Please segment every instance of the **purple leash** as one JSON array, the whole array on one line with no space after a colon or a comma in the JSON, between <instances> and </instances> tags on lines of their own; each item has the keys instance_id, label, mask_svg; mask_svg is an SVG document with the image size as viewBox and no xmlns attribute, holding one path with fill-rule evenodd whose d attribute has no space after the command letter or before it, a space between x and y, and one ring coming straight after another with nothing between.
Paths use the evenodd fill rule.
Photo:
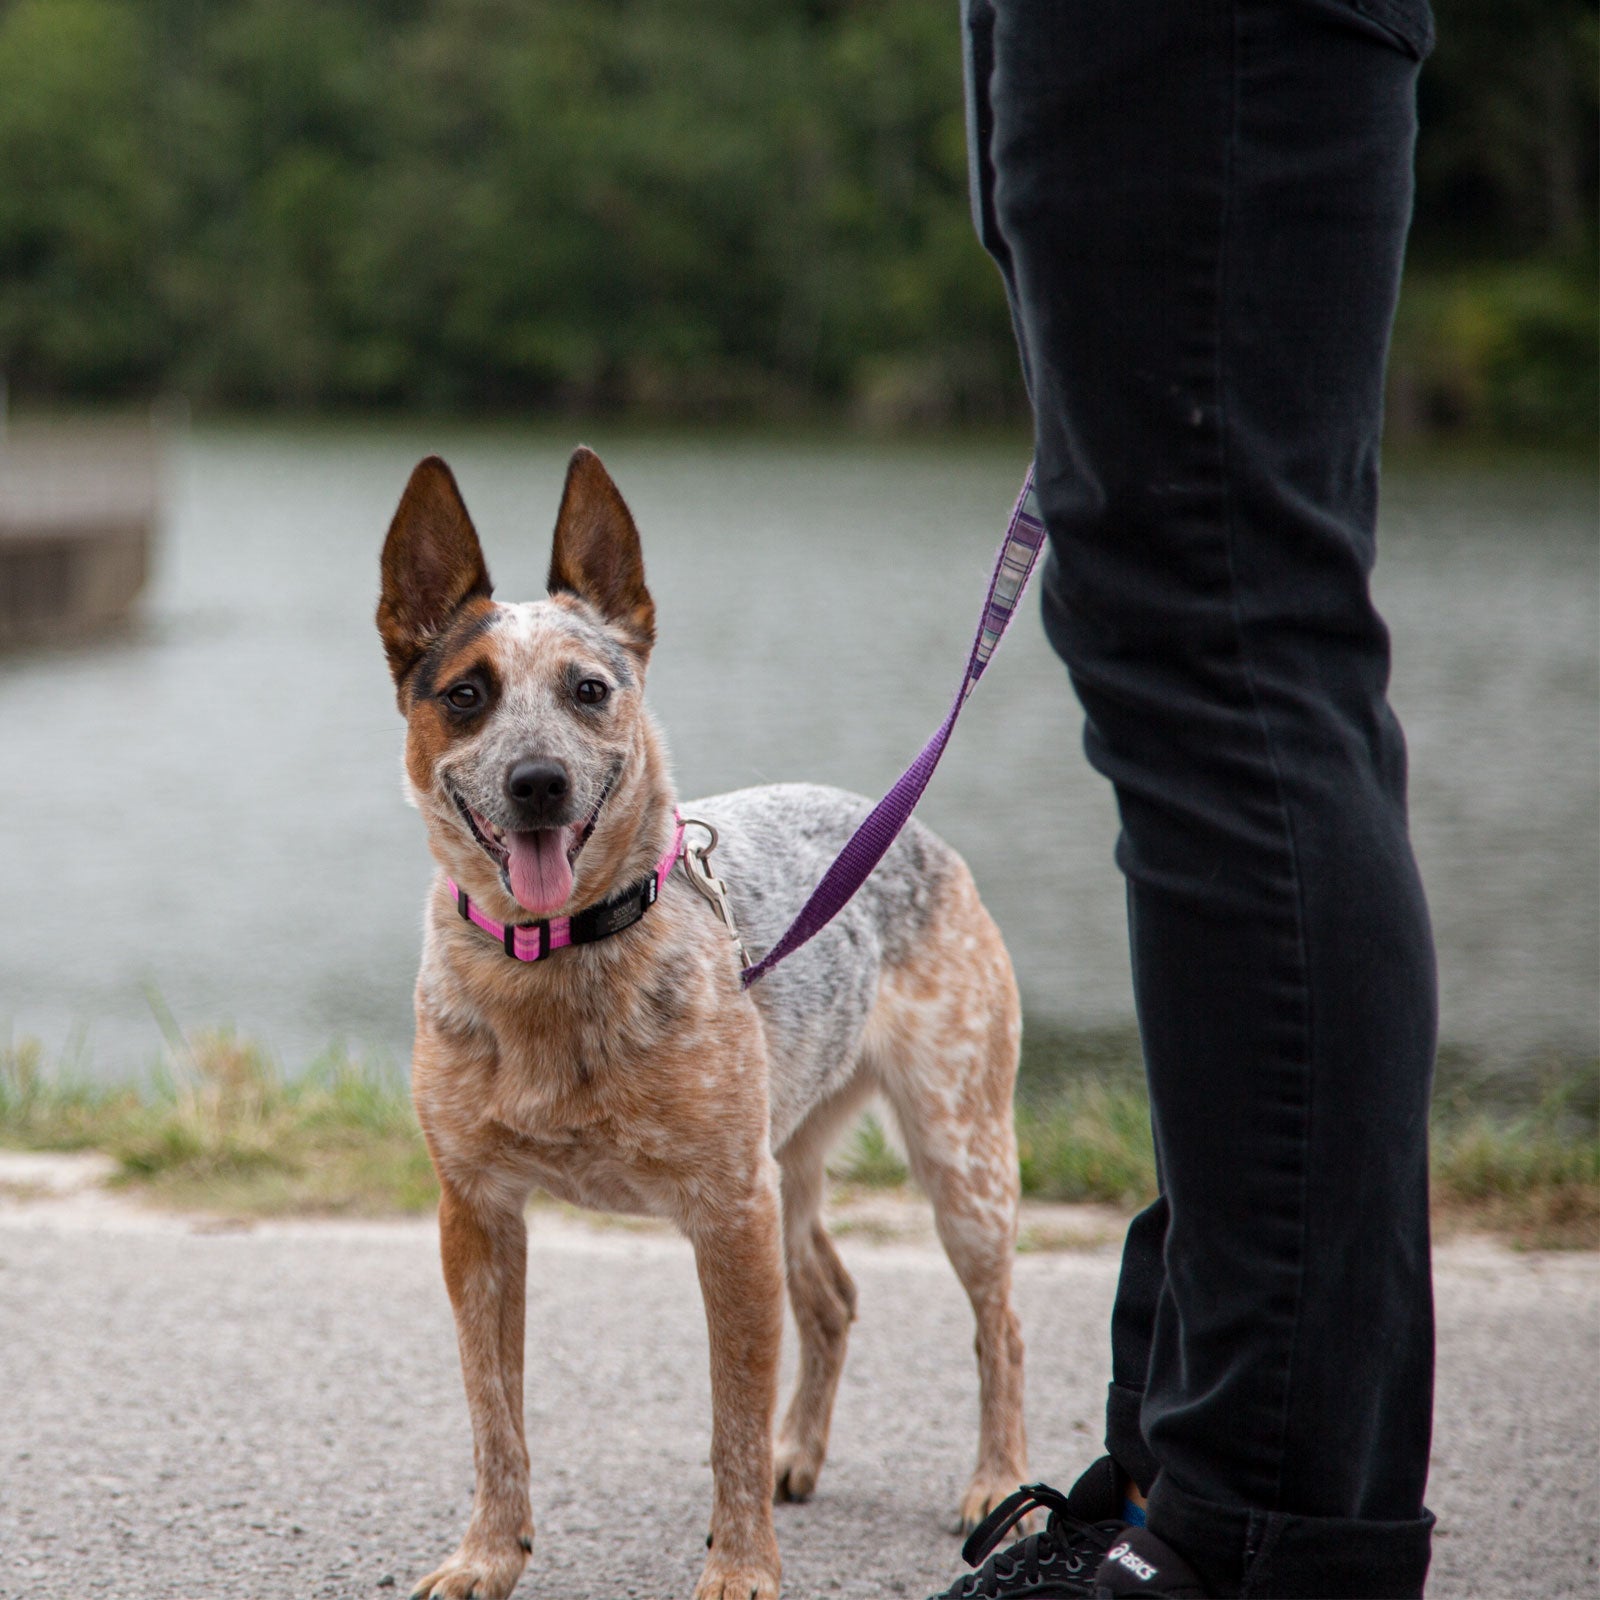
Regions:
<instances>
[{"instance_id":1,"label":"purple leash","mask_svg":"<svg viewBox=\"0 0 1600 1600\"><path fill-rule=\"evenodd\" d=\"M818 933L850 901L906 824L941 758L964 703L1000 644L1047 537L1037 507L1030 465L997 556L979 625L960 688L944 721L913 762L853 834L783 936L761 960L741 973L746 988Z\"/></svg>"}]
</instances>

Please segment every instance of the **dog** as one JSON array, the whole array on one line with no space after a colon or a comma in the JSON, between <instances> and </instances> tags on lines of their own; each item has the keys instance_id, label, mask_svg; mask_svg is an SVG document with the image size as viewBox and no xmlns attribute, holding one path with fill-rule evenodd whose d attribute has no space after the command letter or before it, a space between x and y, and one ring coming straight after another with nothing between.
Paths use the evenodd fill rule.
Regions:
<instances>
[{"instance_id":1,"label":"dog","mask_svg":"<svg viewBox=\"0 0 1600 1600\"><path fill-rule=\"evenodd\" d=\"M1022 1342L1010 1295L1019 1185L1012 1106L1021 1016L1011 961L965 865L951 848L913 821L848 907L803 949L747 990L717 903L690 879L712 828L733 922L757 951L771 946L868 808L859 798L818 786L775 784L692 802L680 826L663 743L642 696L656 625L634 519L597 455L581 447L568 465L543 600L497 604L478 538L449 467L430 456L411 475L383 547L377 623L406 725L404 773L439 869L429 892L416 1002L413 1101L440 1184L439 1238L473 1428L476 1476L471 1518L458 1550L416 1587L428 1600L502 1600L520 1579L533 1542L523 1404L527 1200L535 1186L576 1205L671 1219L692 1242L708 1320L712 1401L710 1540L694 1600L776 1600L781 1572L771 1504L809 1496L821 1470L857 1293L821 1222L825 1153L870 1095L887 1100L976 1318L981 1410L977 1466L958 1513L967 1530L1026 1478ZM798 1385L773 1441L784 1283L799 1331Z\"/></svg>"}]
</instances>

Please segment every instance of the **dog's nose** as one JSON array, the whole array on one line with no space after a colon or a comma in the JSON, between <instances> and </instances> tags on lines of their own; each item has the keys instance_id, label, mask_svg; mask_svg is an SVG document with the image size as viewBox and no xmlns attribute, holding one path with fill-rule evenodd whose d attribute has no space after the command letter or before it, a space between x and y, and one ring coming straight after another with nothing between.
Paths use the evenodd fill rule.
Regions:
<instances>
[{"instance_id":1,"label":"dog's nose","mask_svg":"<svg viewBox=\"0 0 1600 1600\"><path fill-rule=\"evenodd\" d=\"M520 760L510 768L506 777L506 789L512 800L524 806L558 803L566 797L570 785L566 768L558 760Z\"/></svg>"}]
</instances>

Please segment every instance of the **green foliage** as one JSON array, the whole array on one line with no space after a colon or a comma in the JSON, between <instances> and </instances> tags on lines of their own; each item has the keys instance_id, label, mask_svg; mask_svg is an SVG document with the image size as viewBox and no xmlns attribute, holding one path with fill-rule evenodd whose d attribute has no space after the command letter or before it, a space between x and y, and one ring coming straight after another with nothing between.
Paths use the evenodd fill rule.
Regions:
<instances>
[{"instance_id":1,"label":"green foliage","mask_svg":"<svg viewBox=\"0 0 1600 1600\"><path fill-rule=\"evenodd\" d=\"M1158 1192L1140 1043L1136 1027L1081 1030L1030 1023L1025 1029L1016 1100L1016 1127L1024 1193L1041 1199L1106 1203L1132 1209L1146 1204Z\"/></svg>"},{"instance_id":2,"label":"green foliage","mask_svg":"<svg viewBox=\"0 0 1600 1600\"><path fill-rule=\"evenodd\" d=\"M778 0L758 8L717 0L19 0L0 2L0 366L19 396L93 398L179 387L200 404L648 410L661 415L775 415L822 404L893 424L1019 413L1024 405L1003 293L969 226L957 16L929 0ZM1440 49L1424 74L1416 256L1427 268L1485 255L1572 264L1593 242L1593 0L1439 0ZM1426 287L1411 321L1412 420L1544 435L1592 426L1592 364L1581 361L1571 294L1546 275L1536 293L1486 291L1491 337L1466 313L1437 314Z\"/></svg>"},{"instance_id":3,"label":"green foliage","mask_svg":"<svg viewBox=\"0 0 1600 1600\"><path fill-rule=\"evenodd\" d=\"M203 403L634 407L706 413L849 399L866 385L889 412L925 404L911 391L931 383L937 412L1019 399L1002 291L967 226L957 30L952 18L917 0L826 10L793 1L756 9L682 0L445 1L377 6L331 0L19 0L0 12L0 359L19 392L107 394L157 380L182 387Z\"/></svg>"},{"instance_id":4,"label":"green foliage","mask_svg":"<svg viewBox=\"0 0 1600 1600\"><path fill-rule=\"evenodd\" d=\"M18 0L0 10L0 366L18 387L66 382L93 392L153 377L163 354L160 318L151 295L151 274L166 213L167 187L157 168L152 131L148 19L115 0Z\"/></svg>"},{"instance_id":5,"label":"green foliage","mask_svg":"<svg viewBox=\"0 0 1600 1600\"><path fill-rule=\"evenodd\" d=\"M148 1088L104 1087L45 1069L37 1044L28 1040L0 1049L0 1143L52 1149L101 1148L116 1159L120 1181L168 1202L225 1211L383 1214L429 1209L437 1200L436 1185L404 1082L395 1075L354 1062L341 1051L330 1051L296 1078L286 1078L260 1047L223 1031L181 1039Z\"/></svg>"},{"instance_id":6,"label":"green foliage","mask_svg":"<svg viewBox=\"0 0 1600 1600\"><path fill-rule=\"evenodd\" d=\"M1591 1071L1578 1080L1553 1081L1530 1111L1509 1119L1481 1111L1446 1111L1435 1118L1432 1161L1435 1212L1440 1221L1494 1229L1534 1248L1600 1248L1600 1124L1592 1110L1596 1075Z\"/></svg>"},{"instance_id":7,"label":"green foliage","mask_svg":"<svg viewBox=\"0 0 1600 1600\"><path fill-rule=\"evenodd\" d=\"M438 1201L436 1184L402 1078L330 1050L296 1078L286 1078L260 1046L223 1031L183 1037L157 1005L170 1034L170 1053L148 1087L98 1085L70 1068L51 1066L31 1039L0 1046L0 1147L104 1150L116 1159L120 1184L170 1204L244 1214L389 1214L428 1210ZM1557 1057L1523 1065L1532 1090L1520 1095L1494 1086L1483 1060L1454 1049L1442 1055L1433 1119L1433 1207L1437 1226L1495 1232L1534 1248L1600 1248L1600 1065ZM1079 1030L1029 1026L1015 1104L1023 1194L1034 1199L1101 1203L1131 1211L1157 1193L1147 1102L1133 1029ZM872 1188L895 1188L909 1180L904 1160L876 1117L868 1115L829 1165L836 1180Z\"/></svg>"},{"instance_id":8,"label":"green foliage","mask_svg":"<svg viewBox=\"0 0 1600 1600\"><path fill-rule=\"evenodd\" d=\"M891 1142L877 1114L868 1112L854 1128L841 1149L829 1162L829 1174L842 1181L871 1188L896 1188L909 1181L909 1171L899 1151Z\"/></svg>"},{"instance_id":9,"label":"green foliage","mask_svg":"<svg viewBox=\"0 0 1600 1600\"><path fill-rule=\"evenodd\" d=\"M1490 258L1580 251L1594 229L1597 26L1593 0L1436 0L1438 45L1419 82L1418 247L1424 259L1445 253Z\"/></svg>"},{"instance_id":10,"label":"green foliage","mask_svg":"<svg viewBox=\"0 0 1600 1600\"><path fill-rule=\"evenodd\" d=\"M1397 319L1390 368L1390 421L1404 433L1468 430L1522 443L1551 446L1592 446L1600 408L1600 316L1595 293L1595 261L1591 254L1581 261L1539 260L1447 270L1420 269L1409 276Z\"/></svg>"},{"instance_id":11,"label":"green foliage","mask_svg":"<svg viewBox=\"0 0 1600 1600\"><path fill-rule=\"evenodd\" d=\"M50 1067L36 1039L25 1039L0 1046L0 1144L75 1151L99 1146L108 1129L137 1114L141 1097L133 1088L97 1085L77 1075L70 1067Z\"/></svg>"},{"instance_id":12,"label":"green foliage","mask_svg":"<svg viewBox=\"0 0 1600 1600\"><path fill-rule=\"evenodd\" d=\"M1089 1077L1074 1082L1049 1100L1018 1099L1017 1138L1024 1193L1041 1199L1102 1202L1134 1209L1149 1203L1158 1192L1147 1099L1141 1087Z\"/></svg>"},{"instance_id":13,"label":"green foliage","mask_svg":"<svg viewBox=\"0 0 1600 1600\"><path fill-rule=\"evenodd\" d=\"M1473 1052L1451 1048L1441 1051L1432 1124L1432 1198L1437 1227L1493 1232L1532 1248L1600 1248L1600 1064L1555 1054L1521 1063L1511 1081ZM1133 1029L1080 1030L1032 1026L1026 1029L1015 1113L1024 1193L1035 1198L1105 1202L1131 1209L1152 1199L1157 1188L1137 1034Z\"/></svg>"}]
</instances>

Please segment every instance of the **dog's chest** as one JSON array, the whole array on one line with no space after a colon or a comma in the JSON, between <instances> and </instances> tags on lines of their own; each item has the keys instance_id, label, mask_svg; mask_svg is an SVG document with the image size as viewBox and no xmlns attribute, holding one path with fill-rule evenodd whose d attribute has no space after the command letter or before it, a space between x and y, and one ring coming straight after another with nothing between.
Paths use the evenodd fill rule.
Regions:
<instances>
[{"instance_id":1,"label":"dog's chest","mask_svg":"<svg viewBox=\"0 0 1600 1600\"><path fill-rule=\"evenodd\" d=\"M503 1060L488 1104L492 1124L506 1133L505 1155L523 1177L561 1200L588 1207L642 1214L659 1213L678 1173L678 1144L671 1126L655 1113L628 1084L618 1084L614 1063L601 1064L602 1083L581 1084L569 1078L557 1086L538 1078L513 1056Z\"/></svg>"},{"instance_id":2,"label":"dog's chest","mask_svg":"<svg viewBox=\"0 0 1600 1600\"><path fill-rule=\"evenodd\" d=\"M663 1216L673 1212L672 1198L677 1186L668 1165L626 1154L609 1142L575 1138L571 1140L524 1140L520 1144L522 1175L557 1199L589 1209L643 1216Z\"/></svg>"},{"instance_id":3,"label":"dog's chest","mask_svg":"<svg viewBox=\"0 0 1600 1600\"><path fill-rule=\"evenodd\" d=\"M494 1047L470 1058L443 1051L433 1103L458 1110L453 1129L434 1122L435 1138L454 1167L494 1169L578 1206L648 1215L673 1215L705 1166L719 1166L728 1143L766 1142L766 1081L754 1015L748 1004L704 1010L687 1002L665 1028L655 1006L635 998L578 1014L546 1006L536 1018L490 1006L479 1014Z\"/></svg>"}]
</instances>

